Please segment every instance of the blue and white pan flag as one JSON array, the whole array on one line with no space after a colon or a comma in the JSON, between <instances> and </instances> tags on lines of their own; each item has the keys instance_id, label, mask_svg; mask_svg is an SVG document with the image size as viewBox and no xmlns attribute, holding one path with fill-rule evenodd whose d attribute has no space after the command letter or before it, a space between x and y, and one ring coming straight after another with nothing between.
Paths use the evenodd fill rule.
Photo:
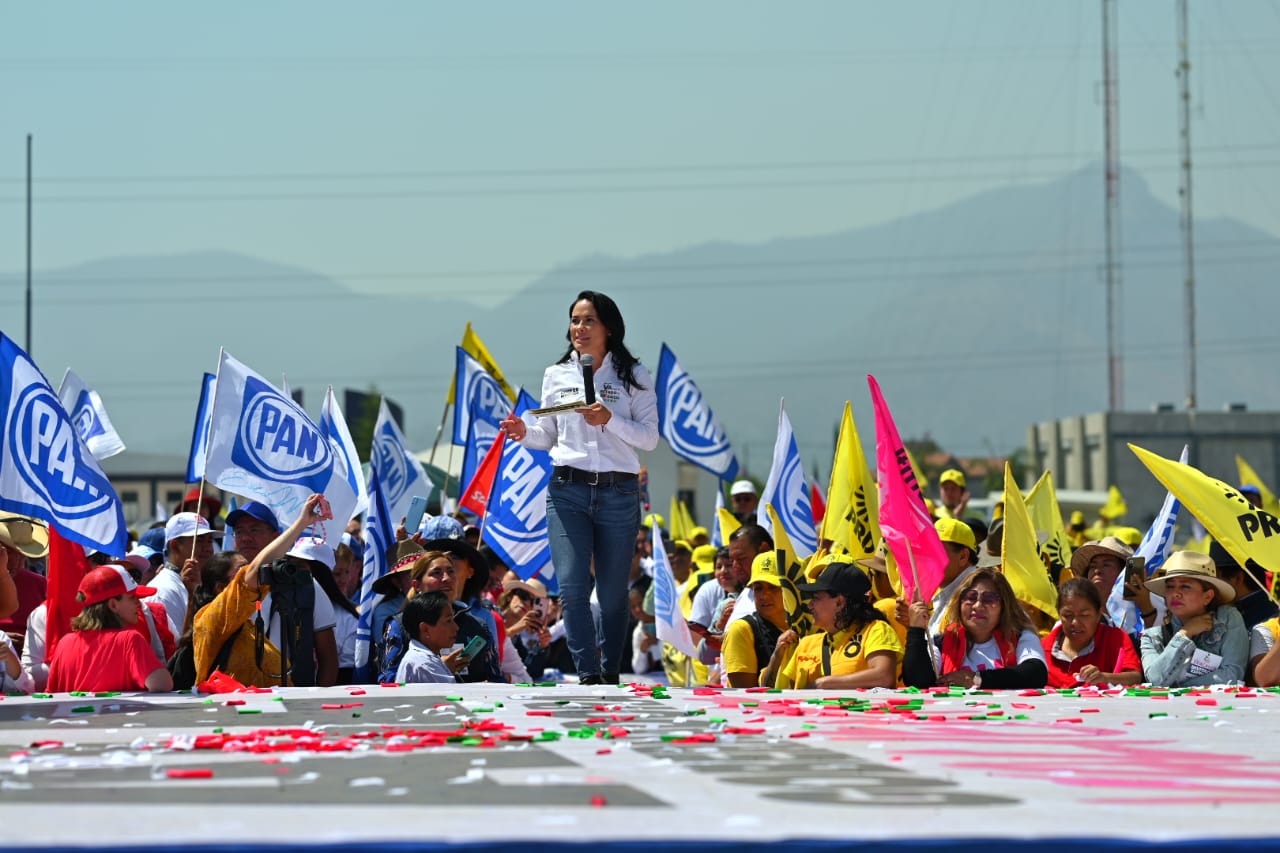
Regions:
<instances>
[{"instance_id":1,"label":"blue and white pan flag","mask_svg":"<svg viewBox=\"0 0 1280 853\"><path fill-rule=\"evenodd\" d=\"M422 464L410 450L404 437L396 422L386 401L382 398L373 434L370 461L371 468L376 471L384 496L388 512L388 518L397 522L406 515L414 496L429 498L433 487Z\"/></svg>"},{"instance_id":2,"label":"blue and white pan flag","mask_svg":"<svg viewBox=\"0 0 1280 853\"><path fill-rule=\"evenodd\" d=\"M323 493L333 510L333 520L319 525L316 535L335 548L358 502L358 493L351 488L349 475L336 457L328 437L297 404L261 376L223 351L214 393L205 475L207 481L225 490L266 504L282 522L296 518L310 493Z\"/></svg>"},{"instance_id":3,"label":"blue and white pan flag","mask_svg":"<svg viewBox=\"0 0 1280 853\"><path fill-rule=\"evenodd\" d=\"M98 393L87 386L80 376L69 369L65 372L58 395L66 411L70 416L81 438L96 459L104 460L125 450L125 445L113 426Z\"/></svg>"},{"instance_id":4,"label":"blue and white pan flag","mask_svg":"<svg viewBox=\"0 0 1280 853\"><path fill-rule=\"evenodd\" d=\"M452 444L459 446L466 446L472 433L472 421L477 420L490 426L495 437L501 422L510 412L510 401L495 378L485 370L481 363L460 347L456 347L456 395L454 408ZM469 482L464 476L463 483Z\"/></svg>"},{"instance_id":5,"label":"blue and white pan flag","mask_svg":"<svg viewBox=\"0 0 1280 853\"><path fill-rule=\"evenodd\" d=\"M352 510L341 516L335 506L334 519L345 529L346 523L367 510L369 502L358 452L332 387L328 386L319 426L334 453L337 477L346 481L347 487L355 496L355 503ZM330 505L334 507L333 500L329 499Z\"/></svg>"},{"instance_id":6,"label":"blue and white pan flag","mask_svg":"<svg viewBox=\"0 0 1280 853\"><path fill-rule=\"evenodd\" d=\"M1159 512L1144 535L1133 556L1145 558L1145 571L1148 578L1161 567L1172 551L1174 531L1180 511L1181 505L1172 493L1168 492ZM1107 601L1107 610L1112 626L1121 627L1129 633L1142 632L1143 621L1135 603L1124 598L1124 586L1128 571L1122 570L1109 594ZM1178 461L1185 466L1189 457L1189 446L1185 445Z\"/></svg>"},{"instance_id":7,"label":"blue and white pan flag","mask_svg":"<svg viewBox=\"0 0 1280 853\"><path fill-rule=\"evenodd\" d=\"M546 508L547 492L552 470L549 452L527 448L514 441L507 441L504 446L482 531L483 540L525 581L550 565L550 554ZM540 404L521 388L515 410L518 416Z\"/></svg>"},{"instance_id":8,"label":"blue and white pan flag","mask_svg":"<svg viewBox=\"0 0 1280 853\"><path fill-rule=\"evenodd\" d=\"M204 373L201 381L200 394L196 410L187 466L185 483L194 483L204 479L205 463L211 420L216 374Z\"/></svg>"},{"instance_id":9,"label":"blue and white pan flag","mask_svg":"<svg viewBox=\"0 0 1280 853\"><path fill-rule=\"evenodd\" d=\"M715 510L712 517L714 521L711 525L711 544L718 549L726 546L727 544L723 539L719 520L721 516L721 510L726 508L724 496L724 483L717 484Z\"/></svg>"},{"instance_id":10,"label":"blue and white pan flag","mask_svg":"<svg viewBox=\"0 0 1280 853\"><path fill-rule=\"evenodd\" d=\"M658 527L655 523L651 530L653 556L654 600L656 637L660 640L671 645L685 655L692 657L697 656L697 648L679 604L679 597L675 579Z\"/></svg>"},{"instance_id":11,"label":"blue and white pan flag","mask_svg":"<svg viewBox=\"0 0 1280 853\"><path fill-rule=\"evenodd\" d=\"M369 503L362 530L364 544L362 577L358 606L359 613L357 626L355 652L355 683L367 683L373 679L373 670L372 651L375 644L371 634L371 620L379 598L373 589L374 583L388 571L387 553L394 539L387 503L377 470L371 468L367 488Z\"/></svg>"},{"instance_id":12,"label":"blue and white pan flag","mask_svg":"<svg viewBox=\"0 0 1280 853\"><path fill-rule=\"evenodd\" d=\"M796 557L802 560L813 554L817 547L817 531L813 516L810 493L793 430L783 402L780 406L778 428L771 468L765 487L759 498L758 523L773 533L773 527L765 506L772 504L788 536L797 552Z\"/></svg>"},{"instance_id":13,"label":"blue and white pan flag","mask_svg":"<svg viewBox=\"0 0 1280 853\"><path fill-rule=\"evenodd\" d=\"M0 510L42 519L57 527L61 535L85 547L114 556L126 555L129 545L121 501L44 375L16 343L0 332L0 452Z\"/></svg>"},{"instance_id":14,"label":"blue and white pan flag","mask_svg":"<svg viewBox=\"0 0 1280 853\"><path fill-rule=\"evenodd\" d=\"M702 393L686 371L682 369L670 348L663 342L657 372L656 388L660 433L678 456L718 476L723 480L733 480L738 470L738 463L723 428L709 407Z\"/></svg>"}]
</instances>

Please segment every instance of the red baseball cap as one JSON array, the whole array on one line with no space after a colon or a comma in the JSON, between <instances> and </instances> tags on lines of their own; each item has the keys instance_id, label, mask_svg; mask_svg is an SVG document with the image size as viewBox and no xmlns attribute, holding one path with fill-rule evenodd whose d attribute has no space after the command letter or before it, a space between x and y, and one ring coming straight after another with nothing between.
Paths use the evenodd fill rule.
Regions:
<instances>
[{"instance_id":1,"label":"red baseball cap","mask_svg":"<svg viewBox=\"0 0 1280 853\"><path fill-rule=\"evenodd\" d=\"M78 592L84 599L82 603L85 607L125 594L132 594L140 598L155 595L157 591L153 588L136 584L125 567L113 564L108 564L95 568L86 574L79 585Z\"/></svg>"}]
</instances>

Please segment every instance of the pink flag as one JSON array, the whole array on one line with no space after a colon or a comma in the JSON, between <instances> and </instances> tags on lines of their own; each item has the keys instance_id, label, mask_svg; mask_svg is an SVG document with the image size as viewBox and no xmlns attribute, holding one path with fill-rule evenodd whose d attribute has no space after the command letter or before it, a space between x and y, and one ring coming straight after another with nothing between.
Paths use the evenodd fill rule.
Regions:
<instances>
[{"instance_id":1,"label":"pink flag","mask_svg":"<svg viewBox=\"0 0 1280 853\"><path fill-rule=\"evenodd\" d=\"M894 557L901 575L904 597L908 601L914 600L917 587L923 601L929 601L940 587L949 558L926 507L909 459L887 404L874 377L868 374L868 382L874 405L878 478L880 497L879 524L888 548Z\"/></svg>"}]
</instances>

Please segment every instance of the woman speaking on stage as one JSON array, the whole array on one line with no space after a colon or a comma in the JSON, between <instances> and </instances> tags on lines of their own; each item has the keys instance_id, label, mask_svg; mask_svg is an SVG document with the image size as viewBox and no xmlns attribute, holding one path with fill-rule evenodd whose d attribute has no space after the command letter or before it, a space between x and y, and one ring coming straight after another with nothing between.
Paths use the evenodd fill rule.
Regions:
<instances>
[{"instance_id":1,"label":"woman speaking on stage","mask_svg":"<svg viewBox=\"0 0 1280 853\"><path fill-rule=\"evenodd\" d=\"M638 476L641 466L636 450L654 450L659 439L657 405L652 377L625 345L625 322L615 302L605 294L583 290L570 306L566 353L543 373L542 408L565 407L528 423L512 416L500 425L508 437L531 448L549 451L554 467L548 490L547 514L552 561L561 592L567 642L582 684L616 683L627 638L629 578L641 514ZM590 608L593 583L597 593L600 616L598 630Z\"/></svg>"}]
</instances>

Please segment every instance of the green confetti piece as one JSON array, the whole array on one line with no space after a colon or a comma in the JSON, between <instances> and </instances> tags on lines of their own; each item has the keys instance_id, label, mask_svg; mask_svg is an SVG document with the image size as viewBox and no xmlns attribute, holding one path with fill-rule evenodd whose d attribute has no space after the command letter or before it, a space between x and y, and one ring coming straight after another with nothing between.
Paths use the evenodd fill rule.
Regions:
<instances>
[{"instance_id":1,"label":"green confetti piece","mask_svg":"<svg viewBox=\"0 0 1280 853\"><path fill-rule=\"evenodd\" d=\"M85 706L80 706L74 707L70 710L74 713L92 713L96 711L95 706L89 705Z\"/></svg>"},{"instance_id":2,"label":"green confetti piece","mask_svg":"<svg viewBox=\"0 0 1280 853\"><path fill-rule=\"evenodd\" d=\"M87 697L91 695L88 691L73 691L68 694L74 697Z\"/></svg>"},{"instance_id":3,"label":"green confetti piece","mask_svg":"<svg viewBox=\"0 0 1280 853\"><path fill-rule=\"evenodd\" d=\"M494 705L495 707L500 708L504 707L504 703L500 702L495 702Z\"/></svg>"},{"instance_id":4,"label":"green confetti piece","mask_svg":"<svg viewBox=\"0 0 1280 853\"><path fill-rule=\"evenodd\" d=\"M561 705L565 705L570 704L571 700L567 699L562 699L558 700L555 700L556 704Z\"/></svg>"},{"instance_id":5,"label":"green confetti piece","mask_svg":"<svg viewBox=\"0 0 1280 853\"><path fill-rule=\"evenodd\" d=\"M690 709L685 712L685 715L689 716L706 715L706 709Z\"/></svg>"},{"instance_id":6,"label":"green confetti piece","mask_svg":"<svg viewBox=\"0 0 1280 853\"><path fill-rule=\"evenodd\" d=\"M1169 715L1165 712L1149 712L1149 718L1155 718L1166 717Z\"/></svg>"},{"instance_id":7,"label":"green confetti piece","mask_svg":"<svg viewBox=\"0 0 1280 853\"><path fill-rule=\"evenodd\" d=\"M460 741L461 745L468 746L473 746L478 745L484 742L483 738L475 737L465 737Z\"/></svg>"},{"instance_id":8,"label":"green confetti piece","mask_svg":"<svg viewBox=\"0 0 1280 853\"><path fill-rule=\"evenodd\" d=\"M1018 720L1030 720L1029 716L1024 714L1018 714L1011 719Z\"/></svg>"},{"instance_id":9,"label":"green confetti piece","mask_svg":"<svg viewBox=\"0 0 1280 853\"><path fill-rule=\"evenodd\" d=\"M454 702L458 702L463 701L463 697L459 696L445 696L446 701Z\"/></svg>"},{"instance_id":10,"label":"green confetti piece","mask_svg":"<svg viewBox=\"0 0 1280 853\"><path fill-rule=\"evenodd\" d=\"M353 718L358 718L362 716L361 712L356 711L356 712L351 713Z\"/></svg>"},{"instance_id":11,"label":"green confetti piece","mask_svg":"<svg viewBox=\"0 0 1280 853\"><path fill-rule=\"evenodd\" d=\"M491 713L495 710L493 707L477 707L472 710L476 713Z\"/></svg>"},{"instance_id":12,"label":"green confetti piece","mask_svg":"<svg viewBox=\"0 0 1280 853\"><path fill-rule=\"evenodd\" d=\"M53 694L49 693L32 693L33 698L39 698L44 699L53 698Z\"/></svg>"},{"instance_id":13,"label":"green confetti piece","mask_svg":"<svg viewBox=\"0 0 1280 853\"><path fill-rule=\"evenodd\" d=\"M724 718L709 718L707 722L714 724L723 724L728 721Z\"/></svg>"},{"instance_id":14,"label":"green confetti piece","mask_svg":"<svg viewBox=\"0 0 1280 853\"><path fill-rule=\"evenodd\" d=\"M95 698L109 698L119 696L123 693L116 691L105 691L103 692L98 692L93 694Z\"/></svg>"},{"instance_id":15,"label":"green confetti piece","mask_svg":"<svg viewBox=\"0 0 1280 853\"><path fill-rule=\"evenodd\" d=\"M219 734L224 732L224 729L221 727L217 727L212 729L212 733Z\"/></svg>"},{"instance_id":16,"label":"green confetti piece","mask_svg":"<svg viewBox=\"0 0 1280 853\"><path fill-rule=\"evenodd\" d=\"M543 682L539 682L535 685L541 687L554 687L558 686L557 682L551 681L547 681Z\"/></svg>"},{"instance_id":17,"label":"green confetti piece","mask_svg":"<svg viewBox=\"0 0 1280 853\"><path fill-rule=\"evenodd\" d=\"M802 729L815 730L818 728L815 724L802 724Z\"/></svg>"},{"instance_id":18,"label":"green confetti piece","mask_svg":"<svg viewBox=\"0 0 1280 853\"><path fill-rule=\"evenodd\" d=\"M260 714L262 713L262 710L257 708L251 708L237 707L237 714L243 715Z\"/></svg>"},{"instance_id":19,"label":"green confetti piece","mask_svg":"<svg viewBox=\"0 0 1280 853\"><path fill-rule=\"evenodd\" d=\"M542 742L557 741L562 737L560 732L544 731L538 733L533 739L534 742Z\"/></svg>"}]
</instances>

